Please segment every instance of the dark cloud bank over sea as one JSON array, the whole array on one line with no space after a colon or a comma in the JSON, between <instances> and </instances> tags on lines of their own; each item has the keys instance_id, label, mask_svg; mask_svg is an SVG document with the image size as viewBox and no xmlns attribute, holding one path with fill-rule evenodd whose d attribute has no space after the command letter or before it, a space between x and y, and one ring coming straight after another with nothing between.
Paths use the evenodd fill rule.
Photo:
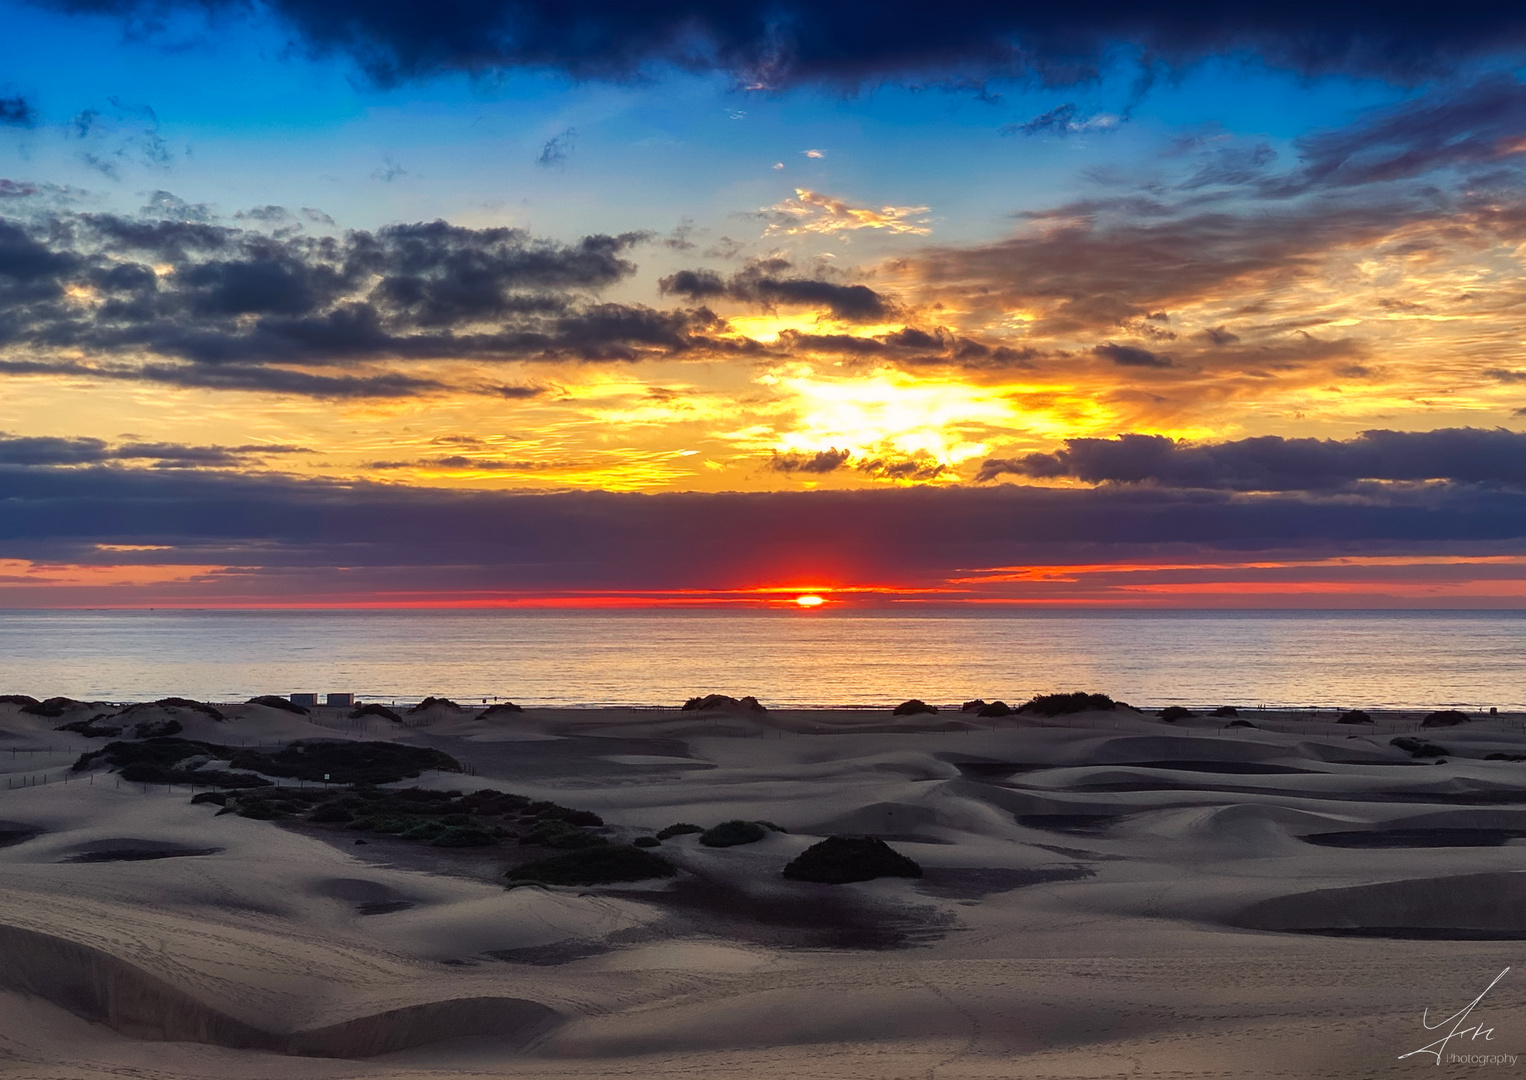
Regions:
<instances>
[{"instance_id":1,"label":"dark cloud bank over sea","mask_svg":"<svg viewBox=\"0 0 1526 1080\"><path fill-rule=\"evenodd\" d=\"M1404 485L1366 484L1329 496L1307 493L1264 494L1112 484L1086 490L1008 485L924 487L877 491L640 494L574 491L535 494L461 491L299 479L280 475L94 465L0 465L0 557L64 563L223 565L238 568L180 588L182 597L311 595L357 599L391 591L513 592L732 589L805 581L932 586L978 570L1029 564L1256 556L1314 559L1341 555L1413 553L1511 554L1526 534L1526 491L1519 484L1442 482ZM153 545L164 550L101 550L100 545Z\"/></svg>"}]
</instances>

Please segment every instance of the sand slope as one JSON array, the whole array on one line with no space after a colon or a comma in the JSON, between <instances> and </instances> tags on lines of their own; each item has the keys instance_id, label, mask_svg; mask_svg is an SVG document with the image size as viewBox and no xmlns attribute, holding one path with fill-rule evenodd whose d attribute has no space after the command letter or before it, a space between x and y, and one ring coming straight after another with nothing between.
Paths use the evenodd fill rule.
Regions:
<instances>
[{"instance_id":1,"label":"sand slope","mask_svg":"<svg viewBox=\"0 0 1526 1080\"><path fill-rule=\"evenodd\" d=\"M0 1060L8 1075L44 1077L621 1076L682 1072L706 1076L1382 1076L1413 1072L1397 1055L1424 1044L1421 1009L1460 1008L1517 956L1526 932L1526 764L1484 757L1526 751L1514 718L1424 736L1447 749L1446 764L1411 757L1380 734L1310 724L1291 730L1166 725L1142 715L1092 714L1046 723L844 713L727 714L546 710L490 717L447 709L386 735L453 754L476 775L427 774L419 784L467 790L487 785L598 812L617 841L679 821L767 820L789 830L741 847L713 849L681 836L659 849L682 869L673 881L591 889L501 888L494 852L460 855L385 838L357 847L352 833L250 820L189 804L189 793L117 783L107 772L55 782L78 753L103 744L0 704L0 801ZM829 886L783 880L780 868L817 838L834 833L881 836L923 865L925 877ZM381 738L382 728L238 705L221 719L160 709L192 737L236 746L304 738ZM1496 1052L1526 1051L1526 1031L1510 1027L1526 997L1526 968L1490 993Z\"/></svg>"}]
</instances>

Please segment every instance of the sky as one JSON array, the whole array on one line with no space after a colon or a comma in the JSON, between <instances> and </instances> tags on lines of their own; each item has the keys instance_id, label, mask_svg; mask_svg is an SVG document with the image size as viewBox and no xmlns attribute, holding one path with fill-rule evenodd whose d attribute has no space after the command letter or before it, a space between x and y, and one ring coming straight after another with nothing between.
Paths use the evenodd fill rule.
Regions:
<instances>
[{"instance_id":1,"label":"sky","mask_svg":"<svg viewBox=\"0 0 1526 1080\"><path fill-rule=\"evenodd\" d=\"M643 606L862 607L1526 607L1526 14L1518 5L1098 3L1074 10L1005 3L455 0L0 0L0 471L0 607Z\"/></svg>"}]
</instances>

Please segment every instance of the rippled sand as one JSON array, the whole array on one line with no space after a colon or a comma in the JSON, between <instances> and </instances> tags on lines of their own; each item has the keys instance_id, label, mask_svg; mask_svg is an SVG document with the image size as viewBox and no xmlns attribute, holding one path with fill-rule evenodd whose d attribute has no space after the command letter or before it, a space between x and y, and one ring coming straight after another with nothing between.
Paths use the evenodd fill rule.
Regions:
<instances>
[{"instance_id":1,"label":"rippled sand","mask_svg":"<svg viewBox=\"0 0 1526 1080\"><path fill-rule=\"evenodd\" d=\"M357 847L352 832L220 816L178 792L58 775L82 750L102 745L0 704L0 765L12 785L0 793L0 1071L19 1077L222 1078L560 1076L1012 1077L1408 1076L1433 1060L1397 1057L1434 1041L1420 1014L1451 1015L1511 967L1475 1011L1494 1039L1454 1041L1444 1053L1526 1052L1526 859L1526 765L1485 755L1526 753L1519 716L1424 733L1448 752L1441 765L1389 745L1415 718L1382 718L1373 729L1257 712L1252 729L1119 713L1051 720L799 712L703 716L655 711L540 710L487 720L443 710L422 727L351 729L331 713L320 726L264 707L228 707L229 721L191 720L186 736L234 744L308 737L387 737L446 750L476 774L425 776L425 786L503 789L601 813L613 839L629 839L676 821L769 820L788 830L747 846L712 850L680 836L658 849L683 869L674 881L584 889L502 888L503 853L433 849L385 837ZM926 876L832 887L784 880L781 866L817 839L835 833L881 836L922 865Z\"/></svg>"}]
</instances>

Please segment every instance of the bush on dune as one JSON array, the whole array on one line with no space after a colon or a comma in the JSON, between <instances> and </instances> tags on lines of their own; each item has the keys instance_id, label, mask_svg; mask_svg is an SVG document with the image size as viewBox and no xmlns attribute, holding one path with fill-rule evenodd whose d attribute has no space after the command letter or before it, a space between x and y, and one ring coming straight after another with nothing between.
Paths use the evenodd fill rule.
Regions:
<instances>
[{"instance_id":1,"label":"bush on dune","mask_svg":"<svg viewBox=\"0 0 1526 1080\"><path fill-rule=\"evenodd\" d=\"M937 708L918 699L909 699L901 703L892 709L892 716L903 716L923 714L934 714L938 712Z\"/></svg>"},{"instance_id":2,"label":"bush on dune","mask_svg":"<svg viewBox=\"0 0 1526 1080\"><path fill-rule=\"evenodd\" d=\"M1231 706L1221 706L1212 711L1211 716L1221 718L1229 718L1238 717L1238 708Z\"/></svg>"},{"instance_id":3,"label":"bush on dune","mask_svg":"<svg viewBox=\"0 0 1526 1080\"><path fill-rule=\"evenodd\" d=\"M457 711L464 711L460 705L448 698L430 696L407 710L410 715L426 711L437 707Z\"/></svg>"},{"instance_id":4,"label":"bush on dune","mask_svg":"<svg viewBox=\"0 0 1526 1080\"><path fill-rule=\"evenodd\" d=\"M347 715L349 719L359 719L369 716L376 716L397 723L402 723L402 717L393 710L379 704L371 703L357 706Z\"/></svg>"},{"instance_id":5,"label":"bush on dune","mask_svg":"<svg viewBox=\"0 0 1526 1080\"><path fill-rule=\"evenodd\" d=\"M249 699L247 703L264 706L281 710L302 716L309 716L309 711L306 707L293 703L289 699L275 695L261 695Z\"/></svg>"},{"instance_id":6,"label":"bush on dune","mask_svg":"<svg viewBox=\"0 0 1526 1080\"><path fill-rule=\"evenodd\" d=\"M512 702L502 702L491 705L479 715L479 719L485 719L508 714L522 714L525 710L520 706Z\"/></svg>"},{"instance_id":7,"label":"bush on dune","mask_svg":"<svg viewBox=\"0 0 1526 1080\"><path fill-rule=\"evenodd\" d=\"M1107 695L1081 692L1037 695L1016 710L1020 713L1029 713L1049 717L1072 714L1087 711L1112 711L1120 705Z\"/></svg>"},{"instance_id":8,"label":"bush on dune","mask_svg":"<svg viewBox=\"0 0 1526 1080\"><path fill-rule=\"evenodd\" d=\"M677 869L666 860L645 850L630 846L607 845L599 848L571 852L530 863L510 870L505 876L511 884L536 884L566 886L585 886L630 882L676 876Z\"/></svg>"},{"instance_id":9,"label":"bush on dune","mask_svg":"<svg viewBox=\"0 0 1526 1080\"><path fill-rule=\"evenodd\" d=\"M1187 708L1180 706L1169 706L1157 712L1157 716L1162 720L1168 722L1174 722L1181 719L1190 718L1196 715Z\"/></svg>"},{"instance_id":10,"label":"bush on dune","mask_svg":"<svg viewBox=\"0 0 1526 1080\"><path fill-rule=\"evenodd\" d=\"M1406 737L1400 737L1392 739L1390 745L1407 752L1416 758L1436 758L1448 755L1449 751L1439 745L1423 740Z\"/></svg>"},{"instance_id":11,"label":"bush on dune","mask_svg":"<svg viewBox=\"0 0 1526 1080\"><path fill-rule=\"evenodd\" d=\"M66 712L84 703L65 697L53 697L40 702L36 702L22 706L21 712L48 718L59 718Z\"/></svg>"},{"instance_id":12,"label":"bush on dune","mask_svg":"<svg viewBox=\"0 0 1526 1080\"><path fill-rule=\"evenodd\" d=\"M565 821L553 819L541 822L521 837L521 844L536 845L565 850L602 846L608 843L606 839Z\"/></svg>"},{"instance_id":13,"label":"bush on dune","mask_svg":"<svg viewBox=\"0 0 1526 1080\"><path fill-rule=\"evenodd\" d=\"M795 880L834 884L842 884L870 880L881 877L922 877L922 870L917 863L896 851L883 841L875 838L831 836L807 849L783 868L783 877Z\"/></svg>"},{"instance_id":14,"label":"bush on dune","mask_svg":"<svg viewBox=\"0 0 1526 1080\"><path fill-rule=\"evenodd\" d=\"M675 836L682 835L704 833L703 827L689 823L676 823L659 830L655 835L660 842Z\"/></svg>"},{"instance_id":15,"label":"bush on dune","mask_svg":"<svg viewBox=\"0 0 1526 1080\"><path fill-rule=\"evenodd\" d=\"M333 740L298 740L276 751L240 750L230 760L231 766L268 775L313 781L329 780L338 784L368 783L379 784L414 778L431 769L452 772L462 772L460 762L441 751L388 742Z\"/></svg>"},{"instance_id":16,"label":"bush on dune","mask_svg":"<svg viewBox=\"0 0 1526 1080\"><path fill-rule=\"evenodd\" d=\"M207 703L179 697L169 697L150 702L131 705L116 715L124 719L135 713L153 708L168 709L173 708L198 712L213 720L221 722L226 720L226 716L215 707Z\"/></svg>"},{"instance_id":17,"label":"bush on dune","mask_svg":"<svg viewBox=\"0 0 1526 1080\"><path fill-rule=\"evenodd\" d=\"M710 847L728 847L754 843L765 838L768 830L763 823L741 820L731 820L704 831L699 838L700 844Z\"/></svg>"},{"instance_id":18,"label":"bush on dune","mask_svg":"<svg viewBox=\"0 0 1526 1080\"><path fill-rule=\"evenodd\" d=\"M976 716L986 718L1005 717L1013 714L1014 710L1001 700L997 700L979 707L976 711Z\"/></svg>"},{"instance_id":19,"label":"bush on dune","mask_svg":"<svg viewBox=\"0 0 1526 1080\"><path fill-rule=\"evenodd\" d=\"M90 738L113 738L121 734L124 729L120 726L99 723L107 718L106 714L98 714L90 719L75 721L58 726L55 730L72 732Z\"/></svg>"},{"instance_id":20,"label":"bush on dune","mask_svg":"<svg viewBox=\"0 0 1526 1080\"><path fill-rule=\"evenodd\" d=\"M681 707L681 711L736 710L763 712L767 709L760 704L756 697L750 695L739 699L723 694L712 694L703 696L690 698Z\"/></svg>"},{"instance_id":21,"label":"bush on dune","mask_svg":"<svg viewBox=\"0 0 1526 1080\"><path fill-rule=\"evenodd\" d=\"M1457 710L1443 710L1433 712L1427 715L1421 723L1421 728L1450 727L1470 722L1470 718L1465 714Z\"/></svg>"},{"instance_id":22,"label":"bush on dune","mask_svg":"<svg viewBox=\"0 0 1526 1080\"><path fill-rule=\"evenodd\" d=\"M4 694L0 696L0 704L13 704L21 706L34 706L39 704L39 700L29 695L21 694Z\"/></svg>"},{"instance_id":23,"label":"bush on dune","mask_svg":"<svg viewBox=\"0 0 1526 1080\"><path fill-rule=\"evenodd\" d=\"M1371 716L1364 710L1357 709L1345 712L1338 718L1337 723L1344 724L1369 724L1373 723Z\"/></svg>"}]
</instances>

